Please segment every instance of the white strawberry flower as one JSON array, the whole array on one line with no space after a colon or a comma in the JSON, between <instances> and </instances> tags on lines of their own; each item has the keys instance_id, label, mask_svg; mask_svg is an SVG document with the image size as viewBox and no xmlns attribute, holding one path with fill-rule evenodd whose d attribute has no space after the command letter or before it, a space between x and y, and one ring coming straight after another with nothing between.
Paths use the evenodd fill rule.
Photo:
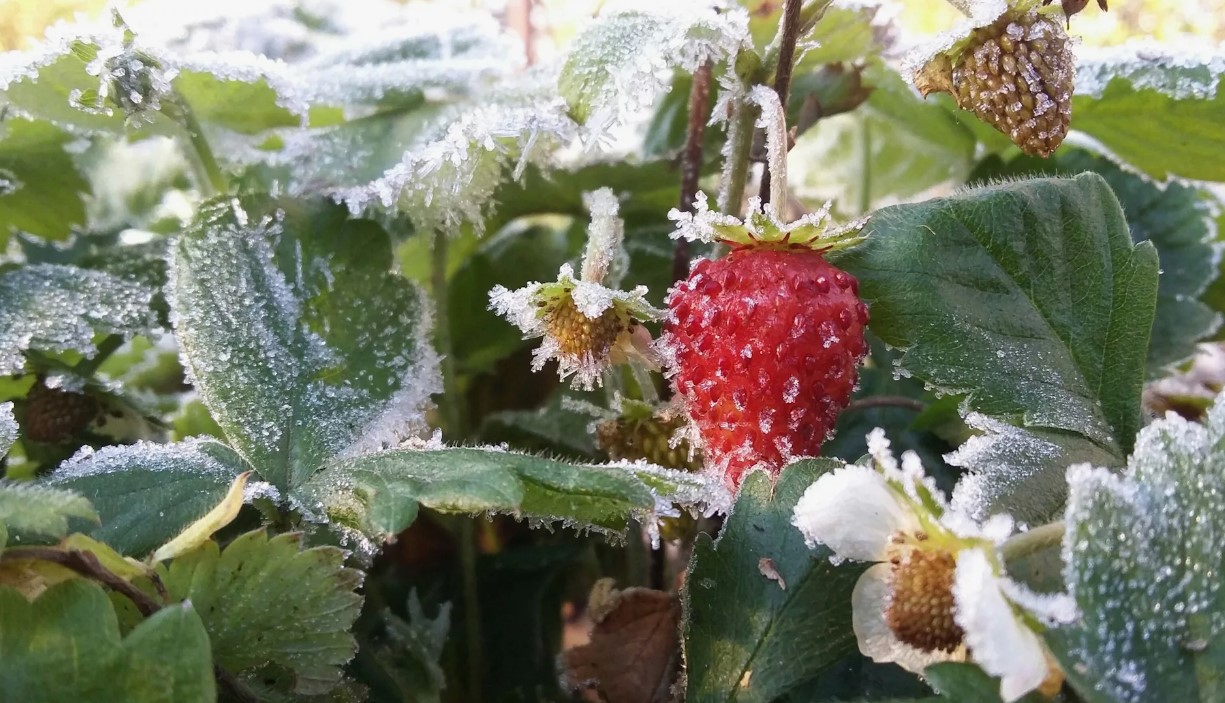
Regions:
<instances>
[{"instance_id":1,"label":"white strawberry flower","mask_svg":"<svg viewBox=\"0 0 1225 703\"><path fill-rule=\"evenodd\" d=\"M625 266L625 254L622 247L623 225L618 215L618 201L610 189L604 188L585 195L584 200L592 216L581 274L577 279L571 264L563 264L556 281L531 284L513 291L499 285L490 290L490 308L520 328L525 339L544 338L541 344L533 353L533 371L540 371L549 360L557 359L559 375L563 380L573 375L573 385L587 391L601 384L603 372L615 364L631 362L658 369L659 361L650 333L640 322L661 319L662 313L647 302L645 285L624 292L616 287Z\"/></svg>"},{"instance_id":2,"label":"white strawberry flower","mask_svg":"<svg viewBox=\"0 0 1225 703\"><path fill-rule=\"evenodd\" d=\"M1067 596L1039 596L1007 578L997 547L1013 532L1011 518L1001 515L980 523L950 509L913 452L904 453L899 467L880 428L867 436L873 466L849 465L819 477L797 503L792 520L811 548L821 543L834 552L834 559L878 562L862 574L852 594L853 624L861 652L879 662L894 662L918 674L935 662L972 660L988 673L1001 679L1000 696L1009 703L1031 691L1059 684L1063 677L1034 629L1074 618L1075 607Z\"/></svg>"}]
</instances>

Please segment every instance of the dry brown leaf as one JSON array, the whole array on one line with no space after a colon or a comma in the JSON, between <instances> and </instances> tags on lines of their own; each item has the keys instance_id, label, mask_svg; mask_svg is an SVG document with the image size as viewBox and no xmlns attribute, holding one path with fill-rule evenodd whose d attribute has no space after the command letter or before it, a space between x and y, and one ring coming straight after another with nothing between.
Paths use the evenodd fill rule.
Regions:
<instances>
[{"instance_id":1,"label":"dry brown leaf","mask_svg":"<svg viewBox=\"0 0 1225 703\"><path fill-rule=\"evenodd\" d=\"M679 599L673 594L645 588L611 589L611 580L603 579L593 589L588 608L594 623L588 644L572 648L563 653L564 677L573 690L594 690L605 703L653 703L667 700L679 667L679 622L681 614Z\"/></svg>"}]
</instances>

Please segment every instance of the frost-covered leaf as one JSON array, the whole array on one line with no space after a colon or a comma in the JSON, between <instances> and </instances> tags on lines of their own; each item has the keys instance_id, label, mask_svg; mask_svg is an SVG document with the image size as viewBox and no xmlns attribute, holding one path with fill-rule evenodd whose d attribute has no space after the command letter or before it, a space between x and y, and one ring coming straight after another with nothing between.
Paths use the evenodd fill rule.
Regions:
<instances>
[{"instance_id":1,"label":"frost-covered leaf","mask_svg":"<svg viewBox=\"0 0 1225 703\"><path fill-rule=\"evenodd\" d=\"M226 445L211 439L192 439L164 446L143 441L132 445L108 447L94 452L86 450L61 465L48 479L51 485L73 490L88 498L101 517L101 526L90 533L125 554L143 557L174 536L187 525L206 513L222 499L235 477L246 469L242 459Z\"/></svg>"},{"instance_id":2,"label":"frost-covered leaf","mask_svg":"<svg viewBox=\"0 0 1225 703\"><path fill-rule=\"evenodd\" d=\"M829 560L831 553L822 546L810 551L791 522L793 509L801 494L822 474L843 464L830 459L812 459L789 465L775 486L765 472L754 472L746 478L717 543L704 533L698 536L683 592L685 616L683 629L688 677L687 700L696 703L710 701L769 702L817 675L855 649L855 637L851 625L851 592L863 567L850 564L835 567ZM780 578L767 578L760 569L764 559L770 559Z\"/></svg>"},{"instance_id":3,"label":"frost-covered leaf","mask_svg":"<svg viewBox=\"0 0 1225 703\"><path fill-rule=\"evenodd\" d=\"M63 147L71 137L48 123L14 119L0 123L0 247L4 246L10 233L15 230L26 232L48 239L59 240L67 239L73 226L82 226L85 221L85 207L81 195L90 188Z\"/></svg>"},{"instance_id":4,"label":"frost-covered leaf","mask_svg":"<svg viewBox=\"0 0 1225 703\"><path fill-rule=\"evenodd\" d=\"M994 157L981 163L970 180L982 180L1030 174L1061 175L1073 176L1086 171L1096 172L1106 180L1120 201L1134 241L1151 241L1157 249L1162 273L1159 280L1157 303L1147 361L1149 377L1167 376L1173 365L1186 360L1195 353L1196 343L1219 328L1220 316L1199 299L1216 276L1221 257L1221 244L1217 243L1216 201L1203 190L1178 182L1159 185L1144 177L1125 170L1109 160L1081 150L1065 149L1050 159L1022 156L1005 163Z\"/></svg>"},{"instance_id":5,"label":"frost-covered leaf","mask_svg":"<svg viewBox=\"0 0 1225 703\"><path fill-rule=\"evenodd\" d=\"M631 10L614 12L600 17L573 40L558 81L558 89L568 106L570 115L599 138L632 111L647 107L670 84L673 67L692 73L706 60L718 61L735 56L748 40L747 15L740 9L721 12L712 7L690 6L680 9L659 2L653 11Z\"/></svg>"},{"instance_id":6,"label":"frost-covered leaf","mask_svg":"<svg viewBox=\"0 0 1225 703\"><path fill-rule=\"evenodd\" d=\"M324 694L340 682L341 667L352 658L357 643L348 631L360 612L362 598L355 591L361 584L361 572L343 567L344 553L336 547L319 547L303 550L301 534L289 533L270 537L260 529L238 537L222 551L215 542L206 542L201 548L175 559L170 565L157 567L168 591L175 598L190 600L205 624L217 663L238 676L253 677L264 666L282 667L294 673L289 687L295 694Z\"/></svg>"},{"instance_id":7,"label":"frost-covered leaf","mask_svg":"<svg viewBox=\"0 0 1225 703\"><path fill-rule=\"evenodd\" d=\"M943 662L927 667L922 674L928 682L941 696L935 700L954 702L973 701L977 703L1000 703L1000 681L986 673L976 665L958 662ZM1050 699L1037 692L1032 692L1018 699L1013 703L1047 703Z\"/></svg>"},{"instance_id":8,"label":"frost-covered leaf","mask_svg":"<svg viewBox=\"0 0 1225 703\"><path fill-rule=\"evenodd\" d=\"M560 521L574 526L621 534L630 519L638 519L653 528L659 500L720 508L726 494L711 478L644 465L575 465L529 455L484 448L394 449L341 462L316 475L302 490L305 503L327 513L335 521L379 539L396 534L414 521L420 504L441 511L474 513L489 512L508 513L519 517Z\"/></svg>"},{"instance_id":9,"label":"frost-covered leaf","mask_svg":"<svg viewBox=\"0 0 1225 703\"><path fill-rule=\"evenodd\" d=\"M1220 90L1221 75L1225 73L1225 54L1146 44L1131 44L1085 54L1078 63L1072 111L1072 128L1093 136L1119 157L1161 181L1172 176L1211 181L1225 181L1225 136L1218 126L1225 120L1225 91Z\"/></svg>"},{"instance_id":10,"label":"frost-covered leaf","mask_svg":"<svg viewBox=\"0 0 1225 703\"><path fill-rule=\"evenodd\" d=\"M18 428L13 411L13 402L0 403L0 460L4 457L15 442L18 435Z\"/></svg>"},{"instance_id":11,"label":"frost-covered leaf","mask_svg":"<svg viewBox=\"0 0 1225 703\"><path fill-rule=\"evenodd\" d=\"M980 521L1005 511L1022 523L1041 524L1058 518L1066 503L1067 485L1061 478L1069 465L1081 462L1113 467L1121 466L1122 459L1076 433L1040 428L1022 428L971 412L966 419L970 427L983 434L971 438L946 457L948 464L966 469L967 473L958 481L953 494L953 506Z\"/></svg>"},{"instance_id":12,"label":"frost-covered leaf","mask_svg":"<svg viewBox=\"0 0 1225 703\"><path fill-rule=\"evenodd\" d=\"M77 493L27 482L0 480L0 527L6 528L11 542L14 533L44 536L62 537L68 532L68 518L77 518L97 522L99 517L87 499Z\"/></svg>"},{"instance_id":13,"label":"frost-covered leaf","mask_svg":"<svg viewBox=\"0 0 1225 703\"><path fill-rule=\"evenodd\" d=\"M864 82L874 89L868 100L854 112L822 119L818 128L807 131L799 138L789 160L795 194L821 202L832 198L844 211L853 212L883 201L888 202L914 195L941 183L962 181L972 168L976 145L975 135L942 106L924 101L902 77L879 61L870 61L864 72Z\"/></svg>"},{"instance_id":14,"label":"frost-covered leaf","mask_svg":"<svg viewBox=\"0 0 1225 703\"><path fill-rule=\"evenodd\" d=\"M1140 396L1145 373L1144 363L1157 291L1157 254L1150 243L1133 244L1117 201L1102 177L1087 173L1074 179L1040 179L968 191L955 196L882 209L874 217L867 243L836 260L859 279L861 296L870 303L872 331L891 345L905 349L898 366L944 393L967 394L963 409L1029 427L1077 432L1120 459L1129 451L1141 421Z\"/></svg>"},{"instance_id":15,"label":"frost-covered leaf","mask_svg":"<svg viewBox=\"0 0 1225 703\"><path fill-rule=\"evenodd\" d=\"M252 134L279 127L295 127L304 124L308 108L286 83L276 64L266 67L262 57L237 55L192 57L192 68L180 68L172 83L178 94L202 123L221 127L241 133Z\"/></svg>"},{"instance_id":16,"label":"frost-covered leaf","mask_svg":"<svg viewBox=\"0 0 1225 703\"><path fill-rule=\"evenodd\" d=\"M800 76L825 64L857 61L878 55L888 45L889 29L885 20L879 18L883 4L872 2L863 3L831 4L821 13L820 18L800 41L806 42L795 65L795 76Z\"/></svg>"},{"instance_id":17,"label":"frost-covered leaf","mask_svg":"<svg viewBox=\"0 0 1225 703\"><path fill-rule=\"evenodd\" d=\"M1225 593L1219 576L1225 564L1225 402L1219 397L1202 425L1187 421L1171 413L1142 430L1124 475L1085 464L1068 469L1069 496L1064 546L1065 578L1081 613L1078 622L1047 634L1069 678L1086 701L1142 702L1219 700L1220 683L1225 673L1220 653L1225 650Z\"/></svg>"},{"instance_id":18,"label":"frost-covered leaf","mask_svg":"<svg viewBox=\"0 0 1225 703\"><path fill-rule=\"evenodd\" d=\"M391 255L387 234L373 222L347 219L343 209L333 204L253 197L244 202L216 201L203 207L189 232L179 239L172 253L170 290L176 332L185 364L200 396L234 447L265 480L284 490L301 484L326 461L342 454L356 454L396 443L424 427L423 413L431 395L440 389L438 360L429 343L430 315L427 300L406 280L390 273Z\"/></svg>"},{"instance_id":19,"label":"frost-covered leaf","mask_svg":"<svg viewBox=\"0 0 1225 703\"><path fill-rule=\"evenodd\" d=\"M54 585L32 602L12 587L0 586L0 651L4 652L4 665L0 667L0 689L8 701L123 701L133 703L209 703L217 699L208 639L196 608L188 603L166 606L122 637L114 608L101 586L84 579L73 579Z\"/></svg>"},{"instance_id":20,"label":"frost-covered leaf","mask_svg":"<svg viewBox=\"0 0 1225 703\"><path fill-rule=\"evenodd\" d=\"M0 270L0 374L19 373L24 365L23 351L30 349L51 352L77 351L88 356L96 352L93 342L94 332L131 336L146 331L151 325L151 290L101 272L60 265L33 265Z\"/></svg>"}]
</instances>

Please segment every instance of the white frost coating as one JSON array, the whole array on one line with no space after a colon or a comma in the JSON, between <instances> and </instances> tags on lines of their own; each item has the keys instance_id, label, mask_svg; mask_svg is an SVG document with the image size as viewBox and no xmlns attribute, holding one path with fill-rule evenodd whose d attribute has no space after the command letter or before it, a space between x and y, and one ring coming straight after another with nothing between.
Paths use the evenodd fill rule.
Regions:
<instances>
[{"instance_id":1,"label":"white frost coating","mask_svg":"<svg viewBox=\"0 0 1225 703\"><path fill-rule=\"evenodd\" d=\"M1195 45L1176 47L1158 44L1151 41L1134 41L1108 48L1080 48L1076 72L1075 93L1077 98L1101 98L1108 84L1115 79L1128 83L1136 90L1156 90L1176 100L1195 99L1211 99L1216 96L1221 77L1225 72L1225 53L1219 48L1214 49Z\"/></svg>"},{"instance_id":2,"label":"white frost coating","mask_svg":"<svg viewBox=\"0 0 1225 703\"><path fill-rule=\"evenodd\" d=\"M1111 699L1127 702L1154 699L1150 685L1159 686L1173 655L1195 649L1192 633L1202 626L1203 637L1216 638L1225 624L1217 608L1221 598L1220 559L1225 543L1225 396L1219 396L1201 424L1190 422L1172 413L1142 429L1124 475L1082 463L1068 468L1069 499L1066 514L1067 530L1063 546L1065 578L1082 613L1082 628L1071 652ZM1120 612L1127 617L1127 628L1118 627Z\"/></svg>"},{"instance_id":3,"label":"white frost coating","mask_svg":"<svg viewBox=\"0 0 1225 703\"><path fill-rule=\"evenodd\" d=\"M589 137L588 146L595 145L627 117L649 106L671 83L676 67L693 74L707 60L715 62L734 57L749 40L747 13L741 7L720 8L717 2L648 2L620 3L617 8L607 11L571 43L562 78L582 82L582 98L589 113L585 123L585 132Z\"/></svg>"},{"instance_id":4,"label":"white frost coating","mask_svg":"<svg viewBox=\"0 0 1225 703\"><path fill-rule=\"evenodd\" d=\"M503 170L514 162L514 176L518 178L528 164L545 159L552 150L575 132L575 124L567 117L560 99L544 103L533 103L523 106L500 105L475 107L447 127L441 136L405 153L399 163L368 184L335 190L332 195L339 202L343 202L356 214L376 205L405 212L419 228L456 233L465 221L479 228L493 206L492 197L497 186L503 182Z\"/></svg>"},{"instance_id":5,"label":"white frost coating","mask_svg":"<svg viewBox=\"0 0 1225 703\"><path fill-rule=\"evenodd\" d=\"M20 373L24 365L23 350L34 349L56 353L74 350L90 357L96 351L93 342L94 333L99 332L129 336L143 332L155 324L150 305L153 291L102 272L68 266L43 264L20 267L0 274L0 374Z\"/></svg>"},{"instance_id":6,"label":"white frost coating","mask_svg":"<svg viewBox=\"0 0 1225 703\"><path fill-rule=\"evenodd\" d=\"M611 188L602 188L583 195L583 201L590 213L591 219L587 232L588 239L582 264L582 281L594 283L605 283L615 264L619 263L621 268L625 268L624 263L617 260L627 258L622 245L624 233L624 223L619 217L619 203ZM607 281L608 285L614 287L618 286L618 281Z\"/></svg>"},{"instance_id":7,"label":"white frost coating","mask_svg":"<svg viewBox=\"0 0 1225 703\"><path fill-rule=\"evenodd\" d=\"M772 88L762 85L756 85L748 93L749 100L759 106L761 111L755 126L764 129L766 136L767 160L769 168L771 195L770 202L767 206L771 215L776 219L781 219L780 214L788 201L787 194L787 156L789 149L789 136L787 131L786 116L777 94Z\"/></svg>"},{"instance_id":8,"label":"white frost coating","mask_svg":"<svg viewBox=\"0 0 1225 703\"><path fill-rule=\"evenodd\" d=\"M1001 496L1008 495L1031 474L1027 467L1058 459L1063 453L1060 447L1026 430L972 411L964 417L967 426L984 434L971 437L956 450L943 456L948 465L968 469L954 488L951 503L952 509L980 519L988 513ZM1006 457L1026 457L1026 462L1006 461Z\"/></svg>"},{"instance_id":9,"label":"white frost coating","mask_svg":"<svg viewBox=\"0 0 1225 703\"><path fill-rule=\"evenodd\" d=\"M918 70L938 54L949 50L953 45L967 37L976 29L990 25L1008 10L1010 4L1005 0L973 0L968 3L972 12L970 16L961 18L954 26L924 42L904 57L902 75L912 78Z\"/></svg>"},{"instance_id":10,"label":"white frost coating","mask_svg":"<svg viewBox=\"0 0 1225 703\"><path fill-rule=\"evenodd\" d=\"M14 406L13 402L0 403L0 458L4 457L15 442L18 435L18 428L13 411Z\"/></svg>"},{"instance_id":11,"label":"white frost coating","mask_svg":"<svg viewBox=\"0 0 1225 703\"><path fill-rule=\"evenodd\" d=\"M142 440L130 445L109 446L96 450L87 447L80 450L72 457L59 465L49 479L53 483L89 476L134 470L179 472L214 477L227 485L236 476L236 467L219 461L209 450L229 453L228 447L212 438L194 437L170 444L161 444Z\"/></svg>"}]
</instances>

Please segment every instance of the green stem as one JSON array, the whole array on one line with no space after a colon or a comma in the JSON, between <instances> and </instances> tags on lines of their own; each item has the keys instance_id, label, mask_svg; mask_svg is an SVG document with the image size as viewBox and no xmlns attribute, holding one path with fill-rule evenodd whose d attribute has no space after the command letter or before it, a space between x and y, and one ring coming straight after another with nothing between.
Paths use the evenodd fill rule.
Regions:
<instances>
[{"instance_id":1,"label":"green stem","mask_svg":"<svg viewBox=\"0 0 1225 703\"><path fill-rule=\"evenodd\" d=\"M453 441L462 441L466 435L466 417L464 397L458 386L458 374L454 357L449 319L448 269L448 239L444 232L435 232L432 255L432 286L435 305L435 339L437 350L442 358L444 392L440 405L444 426Z\"/></svg>"},{"instance_id":2,"label":"green stem","mask_svg":"<svg viewBox=\"0 0 1225 703\"><path fill-rule=\"evenodd\" d=\"M631 361L629 365L633 376L636 383L639 388L641 399L645 402L654 405L659 402L659 396L655 386L653 377L648 369L638 362Z\"/></svg>"},{"instance_id":3,"label":"green stem","mask_svg":"<svg viewBox=\"0 0 1225 703\"><path fill-rule=\"evenodd\" d=\"M103 339L97 346L97 353L92 357L83 359L73 367L73 373L82 377L91 377L107 359L124 344L124 338L119 335L112 334Z\"/></svg>"},{"instance_id":4,"label":"green stem","mask_svg":"<svg viewBox=\"0 0 1225 703\"><path fill-rule=\"evenodd\" d=\"M467 643L467 668L469 687L466 700L476 703L481 703L482 699L483 657L478 584L475 523L473 518L461 518L458 533L463 588L465 623L465 632Z\"/></svg>"},{"instance_id":5,"label":"green stem","mask_svg":"<svg viewBox=\"0 0 1225 703\"><path fill-rule=\"evenodd\" d=\"M187 134L192 150L190 159L201 189L208 196L229 192L228 181L222 172L209 145L203 129L190 106L181 97L177 96L173 99L178 117Z\"/></svg>"},{"instance_id":6,"label":"green stem","mask_svg":"<svg viewBox=\"0 0 1225 703\"><path fill-rule=\"evenodd\" d=\"M1000 552L1005 562L1010 562L1061 544L1065 533L1065 525L1063 521L1056 521L1029 530L1016 535L1006 541L1000 548Z\"/></svg>"},{"instance_id":7,"label":"green stem","mask_svg":"<svg viewBox=\"0 0 1225 703\"><path fill-rule=\"evenodd\" d=\"M749 169L752 145L759 108L745 99L736 103L735 112L729 125L730 150L724 170L725 183L720 195L718 206L720 212L739 216Z\"/></svg>"}]
</instances>

